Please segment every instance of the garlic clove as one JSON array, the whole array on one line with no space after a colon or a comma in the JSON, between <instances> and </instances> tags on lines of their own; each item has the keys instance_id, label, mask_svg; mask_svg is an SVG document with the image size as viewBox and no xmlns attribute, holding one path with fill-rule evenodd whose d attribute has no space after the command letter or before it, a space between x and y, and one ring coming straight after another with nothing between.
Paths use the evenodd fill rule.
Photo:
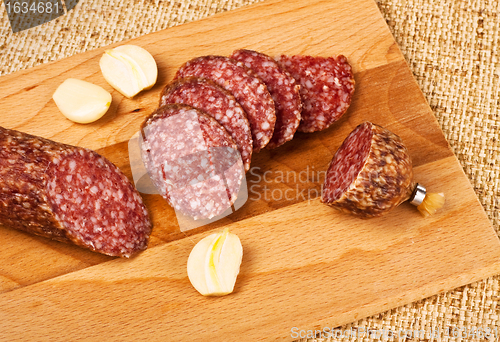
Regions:
<instances>
[{"instance_id":1,"label":"garlic clove","mask_svg":"<svg viewBox=\"0 0 500 342\"><path fill-rule=\"evenodd\" d=\"M108 110L112 101L111 94L101 87L91 83L72 78L66 80L57 88L52 97L61 113L67 118L72 121L83 124L93 122L101 118Z\"/></svg>"},{"instance_id":2,"label":"garlic clove","mask_svg":"<svg viewBox=\"0 0 500 342\"><path fill-rule=\"evenodd\" d=\"M222 246L219 261L216 267L219 278L219 283L223 293L226 294L233 292L237 276L239 273L243 252L241 243L238 237L234 234L229 233L226 238Z\"/></svg>"},{"instance_id":3,"label":"garlic clove","mask_svg":"<svg viewBox=\"0 0 500 342\"><path fill-rule=\"evenodd\" d=\"M219 278L224 271L224 268L220 267L220 263L222 248L226 241L227 236L229 232L226 228L223 232L218 234L209 247L208 252L205 257L207 259L204 265L205 269L206 284L208 291L211 295L222 295L226 294L223 289L224 289L222 281Z\"/></svg>"},{"instance_id":4,"label":"garlic clove","mask_svg":"<svg viewBox=\"0 0 500 342\"><path fill-rule=\"evenodd\" d=\"M131 98L143 90L150 89L156 83L158 72L156 62L150 53L141 47L133 45L122 45L110 50L106 50L99 62L102 73L107 82L114 88L125 96Z\"/></svg>"},{"instance_id":5,"label":"garlic clove","mask_svg":"<svg viewBox=\"0 0 500 342\"><path fill-rule=\"evenodd\" d=\"M205 274L205 270L203 266L205 260L209 249L213 241L217 236L219 234L211 234L198 242L192 250L189 256L187 266L188 277L191 283L196 290L203 295L208 295L208 290L206 282Z\"/></svg>"},{"instance_id":6,"label":"garlic clove","mask_svg":"<svg viewBox=\"0 0 500 342\"><path fill-rule=\"evenodd\" d=\"M243 251L241 243L238 237L226 228L222 232L210 235L203 239L194 247L189 256L187 268L188 272L188 276L192 284L198 292L205 296L221 296L233 292L237 276L239 272L242 259Z\"/></svg>"}]
</instances>

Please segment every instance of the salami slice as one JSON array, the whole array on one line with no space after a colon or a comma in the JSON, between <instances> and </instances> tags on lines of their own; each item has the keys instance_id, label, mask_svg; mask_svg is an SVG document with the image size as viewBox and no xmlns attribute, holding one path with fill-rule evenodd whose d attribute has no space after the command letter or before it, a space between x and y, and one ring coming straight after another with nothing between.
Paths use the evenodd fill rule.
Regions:
<instances>
[{"instance_id":1,"label":"salami slice","mask_svg":"<svg viewBox=\"0 0 500 342\"><path fill-rule=\"evenodd\" d=\"M146 248L151 230L151 222L146 208L139 194L126 177L115 165L95 152L87 149L62 144L42 138L0 127L0 223L30 233L60 241L75 244L103 254L127 257Z\"/></svg>"},{"instance_id":2,"label":"salami slice","mask_svg":"<svg viewBox=\"0 0 500 342\"><path fill-rule=\"evenodd\" d=\"M409 154L400 137L377 125L368 122L364 122L355 128L344 141L332 159L326 177L322 192L322 202L349 213L365 218L381 216L411 197L416 185L413 181L412 163Z\"/></svg>"},{"instance_id":3,"label":"salami slice","mask_svg":"<svg viewBox=\"0 0 500 342\"><path fill-rule=\"evenodd\" d=\"M185 104L170 104L159 108L145 120L142 126L143 139L141 143L141 154L146 168L159 192L169 203L176 210L195 219L210 219L227 211L235 201L242 183L244 173L243 164L236 144L229 134L214 118L203 112Z\"/></svg>"},{"instance_id":4,"label":"salami slice","mask_svg":"<svg viewBox=\"0 0 500 342\"><path fill-rule=\"evenodd\" d=\"M299 83L301 97L303 102L302 117L298 130L302 132L312 132L324 130L340 118L347 110L350 104L355 84L352 70L345 56L332 57L290 56L281 55L279 61Z\"/></svg>"},{"instance_id":5,"label":"salami slice","mask_svg":"<svg viewBox=\"0 0 500 342\"><path fill-rule=\"evenodd\" d=\"M286 142L292 139L300 123L302 103L299 92L299 86L291 75L272 58L262 53L250 50L241 49L234 51L230 57L242 63L256 74L266 85L275 103L276 111L276 122L273 136L266 148L272 149L280 146Z\"/></svg>"},{"instance_id":6,"label":"salami slice","mask_svg":"<svg viewBox=\"0 0 500 342\"><path fill-rule=\"evenodd\" d=\"M177 103L190 105L205 112L215 118L228 132L236 143L244 164L245 171L248 171L250 167L253 145L250 127L244 110L231 93L219 86L214 82L208 79L191 77L178 79L172 82L165 87L160 98L160 106Z\"/></svg>"},{"instance_id":7,"label":"salami slice","mask_svg":"<svg viewBox=\"0 0 500 342\"><path fill-rule=\"evenodd\" d=\"M186 63L178 70L175 78L183 78L192 76L210 79L233 94L236 99L247 113L247 117L250 124L253 142L253 148L256 153L266 146L269 142L273 134L276 119L274 102L265 85L259 78L248 74L245 66L232 59L221 56L203 56L191 60Z\"/></svg>"}]
</instances>

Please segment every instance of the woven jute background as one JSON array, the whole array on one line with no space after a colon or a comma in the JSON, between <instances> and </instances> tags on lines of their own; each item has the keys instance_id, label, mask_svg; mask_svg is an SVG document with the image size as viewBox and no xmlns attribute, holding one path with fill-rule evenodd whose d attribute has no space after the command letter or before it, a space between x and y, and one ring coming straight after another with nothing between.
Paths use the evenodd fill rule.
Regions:
<instances>
[{"instance_id":1,"label":"woven jute background","mask_svg":"<svg viewBox=\"0 0 500 342\"><path fill-rule=\"evenodd\" d=\"M460 161L495 229L500 236L499 204L500 192L500 62L498 52L500 48L500 6L496 1L480 0L377 0L378 5L397 41L455 153ZM15 34L11 33L4 5L0 6L2 21L0 25L0 75L6 74L103 46L257 2L257 0L193 0L189 1L145 0L138 1L82 0L69 14L42 26ZM340 327L339 329L353 331L372 330L372 336L335 338L328 341L435 341L498 341L500 330L500 275ZM422 330L428 333L423 338L389 333L384 336L378 334L382 329L392 332ZM493 331L489 338L483 334L489 329Z\"/></svg>"}]
</instances>

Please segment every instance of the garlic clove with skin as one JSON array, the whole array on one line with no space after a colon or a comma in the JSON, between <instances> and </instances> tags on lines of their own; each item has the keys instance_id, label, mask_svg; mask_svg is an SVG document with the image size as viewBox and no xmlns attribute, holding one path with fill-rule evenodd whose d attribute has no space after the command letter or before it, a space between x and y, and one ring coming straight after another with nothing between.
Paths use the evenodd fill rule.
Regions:
<instances>
[{"instance_id":1,"label":"garlic clove with skin","mask_svg":"<svg viewBox=\"0 0 500 342\"><path fill-rule=\"evenodd\" d=\"M238 237L226 228L221 232L209 235L196 244L189 256L187 266L188 276L192 284L199 293L205 296L222 296L233 292L242 259L243 251L241 243Z\"/></svg>"},{"instance_id":2,"label":"garlic clove with skin","mask_svg":"<svg viewBox=\"0 0 500 342\"><path fill-rule=\"evenodd\" d=\"M65 117L72 121L84 124L93 122L101 118L108 110L112 101L111 94L101 87L91 83L77 79L72 78L68 78L57 88L52 97L58 108Z\"/></svg>"},{"instance_id":3,"label":"garlic clove with skin","mask_svg":"<svg viewBox=\"0 0 500 342\"><path fill-rule=\"evenodd\" d=\"M133 97L143 90L150 89L156 83L158 72L157 66L155 60L149 52L141 47L133 45L122 45L110 50L106 50L99 62L102 73L107 82L114 88L125 96L129 98Z\"/></svg>"}]
</instances>

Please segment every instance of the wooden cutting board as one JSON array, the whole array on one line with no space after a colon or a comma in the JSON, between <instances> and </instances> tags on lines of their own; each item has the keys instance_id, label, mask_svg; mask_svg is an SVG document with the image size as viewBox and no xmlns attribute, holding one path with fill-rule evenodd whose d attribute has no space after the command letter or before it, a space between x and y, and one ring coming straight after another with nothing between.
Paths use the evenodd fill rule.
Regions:
<instances>
[{"instance_id":1,"label":"wooden cutting board","mask_svg":"<svg viewBox=\"0 0 500 342\"><path fill-rule=\"evenodd\" d=\"M148 250L130 260L110 258L76 247L32 236L0 226L0 340L67 340L143 341L165 340L218 341L292 340L302 330L330 328L484 278L500 271L500 243L458 162L453 154L373 0L333 1L272 0L135 39L131 43L142 46L152 53L159 65L159 78L156 87L132 100L124 98L105 82L97 65L103 48L6 76L0 77L0 125L63 142L95 149L115 163L132 179L126 143L137 131L142 120L156 108L160 91L182 63L193 57L209 54L229 55L236 48L250 48L270 54L346 55L353 66L357 87L351 108L341 120L328 130L311 134L297 134L293 141L275 150L261 152L254 157L251 171L246 175L250 198L243 208L220 221L184 234L180 232L173 210L157 195L143 195L154 220L154 229ZM355 126L365 120L373 121L400 135L407 145L413 158L415 178L432 191L446 192L447 200L444 208L432 218L423 219L410 204L404 204L383 218L364 220L341 214L318 202L322 174L340 143ZM212 230L226 225L241 238L244 249L243 263L234 294L221 298L204 298L192 288L186 275L186 262L193 245ZM94 124L75 125L60 114L51 98L57 86L68 77L80 78L102 86L113 94L113 103L108 114Z\"/></svg>"}]
</instances>

